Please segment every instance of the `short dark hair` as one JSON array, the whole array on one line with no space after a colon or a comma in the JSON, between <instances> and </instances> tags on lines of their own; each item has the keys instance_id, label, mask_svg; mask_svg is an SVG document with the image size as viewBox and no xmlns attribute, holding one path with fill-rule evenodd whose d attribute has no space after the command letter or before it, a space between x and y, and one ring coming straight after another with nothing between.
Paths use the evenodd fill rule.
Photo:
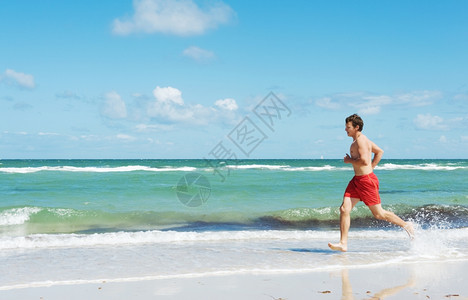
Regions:
<instances>
[{"instance_id":1,"label":"short dark hair","mask_svg":"<svg viewBox=\"0 0 468 300\"><path fill-rule=\"evenodd\" d=\"M354 128L359 125L359 129L357 130L362 131L363 129L364 123L362 119L359 115L355 114L352 115L346 118L346 125L349 122L351 122Z\"/></svg>"}]
</instances>

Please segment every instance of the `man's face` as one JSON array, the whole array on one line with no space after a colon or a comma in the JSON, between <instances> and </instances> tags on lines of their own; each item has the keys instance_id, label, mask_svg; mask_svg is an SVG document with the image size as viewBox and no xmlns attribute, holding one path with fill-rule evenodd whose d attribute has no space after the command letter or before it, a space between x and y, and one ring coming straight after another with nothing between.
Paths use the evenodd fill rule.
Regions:
<instances>
[{"instance_id":1,"label":"man's face","mask_svg":"<svg viewBox=\"0 0 468 300\"><path fill-rule=\"evenodd\" d=\"M355 136L356 132L357 132L359 127L358 126L354 127L353 126L352 122L348 122L346 125L345 130L346 131L348 136Z\"/></svg>"}]
</instances>

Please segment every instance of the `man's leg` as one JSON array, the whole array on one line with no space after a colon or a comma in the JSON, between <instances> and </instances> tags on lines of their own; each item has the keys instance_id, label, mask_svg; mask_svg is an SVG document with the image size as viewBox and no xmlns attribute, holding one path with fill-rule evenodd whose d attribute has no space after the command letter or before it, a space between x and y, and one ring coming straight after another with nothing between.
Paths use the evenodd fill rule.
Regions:
<instances>
[{"instance_id":1,"label":"man's leg","mask_svg":"<svg viewBox=\"0 0 468 300\"><path fill-rule=\"evenodd\" d=\"M340 242L337 244L328 243L328 246L333 250L346 252L347 248L348 233L350 226L350 213L354 206L361 200L357 198L344 197L343 202L340 208Z\"/></svg>"},{"instance_id":2,"label":"man's leg","mask_svg":"<svg viewBox=\"0 0 468 300\"><path fill-rule=\"evenodd\" d=\"M399 226L406 230L410 238L414 238L414 229L412 223L403 221L402 219L392 212L385 210L381 207L381 203L376 205L368 206L371 211L376 219L383 220Z\"/></svg>"}]
</instances>

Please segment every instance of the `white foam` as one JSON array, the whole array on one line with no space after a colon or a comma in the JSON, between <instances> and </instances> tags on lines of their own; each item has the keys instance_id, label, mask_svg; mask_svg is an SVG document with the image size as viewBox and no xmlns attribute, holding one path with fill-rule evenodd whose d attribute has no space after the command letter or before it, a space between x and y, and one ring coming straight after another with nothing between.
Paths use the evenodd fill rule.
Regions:
<instances>
[{"instance_id":1,"label":"white foam","mask_svg":"<svg viewBox=\"0 0 468 300\"><path fill-rule=\"evenodd\" d=\"M402 230L353 230L349 235L355 249L345 254L330 255L331 252L326 245L329 240L339 237L339 231L290 231L258 231L192 232L158 231L138 232L121 232L86 235L31 235L22 239L10 238L12 244L29 242L32 247L53 247L54 242L60 248L53 252L56 265L60 265L62 261L71 266L78 266L69 270L57 268L45 274L34 273L17 276L20 280L10 279L0 283L0 290L11 290L23 288L59 285L100 284L104 282L126 282L150 280L245 274L279 274L339 270L344 266L349 269L359 268L380 267L390 265L455 261L467 261L468 255L460 251L459 255L440 253L429 258L411 248L407 249L408 239ZM444 235L448 242L464 240L468 237L468 229L443 230L433 229L429 232L420 233L422 237L426 234ZM115 269L96 264L101 254L104 262L108 255L119 259L119 266L124 272L115 273ZM42 266L48 261L49 255L26 256L34 266ZM15 257L16 247L9 251L5 251L7 267L17 264ZM398 241L398 249L385 250L386 241L376 241L375 239ZM0 245L4 245L8 238L2 238ZM35 249L31 253L41 253ZM64 252L60 247L67 247ZM96 246L105 245L102 249ZM25 254L31 251L20 251ZM8 259L9 253L12 259Z\"/></svg>"},{"instance_id":2,"label":"white foam","mask_svg":"<svg viewBox=\"0 0 468 300\"><path fill-rule=\"evenodd\" d=\"M4 167L0 168L0 172L7 173L13 173L22 174L33 173L43 171L68 172L91 172L98 173L121 172L148 171L146 172L163 172L180 171L189 172L197 170L197 168L188 166L174 167L170 166L158 167L153 167L138 165L128 165L130 166L106 167L86 167L64 166L50 166L28 167ZM224 164L224 168L241 170L256 169L276 170L285 171L328 171L347 170L352 169L349 167L338 167L329 165L319 166L301 166L295 167L288 165L251 164L245 165L236 165ZM458 166L453 164L439 165L434 163L420 164L415 165L407 164L402 164L386 163L375 167L380 170L429 170L450 171L460 169L467 169L468 167L464 166Z\"/></svg>"},{"instance_id":3,"label":"white foam","mask_svg":"<svg viewBox=\"0 0 468 300\"><path fill-rule=\"evenodd\" d=\"M468 228L445 230L434 228L435 229L422 230L416 229L416 237L411 246L411 253L420 258L424 258L429 260L444 257L466 257L465 249L461 249L457 246L460 242L465 243L468 239Z\"/></svg>"},{"instance_id":4,"label":"white foam","mask_svg":"<svg viewBox=\"0 0 468 300\"><path fill-rule=\"evenodd\" d=\"M439 165L434 163L420 164L414 165L406 164L402 164L384 163L386 164L379 165L375 168L381 170L443 170L450 171L460 169L465 169L468 168L464 166L444 165Z\"/></svg>"},{"instance_id":5,"label":"white foam","mask_svg":"<svg viewBox=\"0 0 468 300\"><path fill-rule=\"evenodd\" d=\"M146 171L151 172L183 171L187 172L196 170L196 168L187 166L181 167L165 167L155 168L146 166L134 165L129 166L111 167L85 167L63 166L52 166L30 167L22 167L0 168L0 172L9 173L17 173L21 174L32 173L43 171L70 172L91 172L98 173L121 172Z\"/></svg>"},{"instance_id":6,"label":"white foam","mask_svg":"<svg viewBox=\"0 0 468 300\"><path fill-rule=\"evenodd\" d=\"M323 171L338 170L351 169L349 168L340 168L329 165L319 166L312 166L296 167L292 167L289 165L275 165L255 164L252 164L248 165L226 165L226 168L233 169L264 169L271 170L294 171Z\"/></svg>"},{"instance_id":7,"label":"white foam","mask_svg":"<svg viewBox=\"0 0 468 300\"><path fill-rule=\"evenodd\" d=\"M19 225L23 224L29 220L32 215L37 213L41 211L43 209L36 207L23 207L21 208L14 208L6 210L0 213L0 226Z\"/></svg>"},{"instance_id":8,"label":"white foam","mask_svg":"<svg viewBox=\"0 0 468 300\"><path fill-rule=\"evenodd\" d=\"M305 167L294 167L284 169L287 171L323 171L342 170L347 170L352 168L338 168L333 166L327 165L324 166L318 167L311 167L313 166Z\"/></svg>"},{"instance_id":9,"label":"white foam","mask_svg":"<svg viewBox=\"0 0 468 300\"><path fill-rule=\"evenodd\" d=\"M5 249L20 249L43 248L70 247L80 247L133 244L160 243L191 242L212 242L235 241L262 241L296 240L300 241L321 240L327 241L340 233L338 231L294 230L289 231L275 230L229 231L186 232L152 230L154 231L126 232L98 233L92 234L36 234L27 236L13 237L8 236L0 238L0 250ZM403 231L368 230L370 231L355 231L350 233L350 238L361 239L407 239ZM452 233L452 238L468 238L468 229L459 229L456 234Z\"/></svg>"},{"instance_id":10,"label":"white foam","mask_svg":"<svg viewBox=\"0 0 468 300\"><path fill-rule=\"evenodd\" d=\"M153 231L131 232L96 233L94 234L37 234L28 236L14 237L6 237L0 238L0 249L17 249L61 247L77 247L86 246L115 245L153 243L166 243L183 242L206 241L256 240L275 239L297 239L320 238L326 237L326 232L306 231L237 231L233 232L229 231L211 232L190 232L160 231L157 230Z\"/></svg>"},{"instance_id":11,"label":"white foam","mask_svg":"<svg viewBox=\"0 0 468 300\"><path fill-rule=\"evenodd\" d=\"M226 168L233 169L260 169L277 170L281 170L289 167L291 166L285 165L273 165L255 164L252 164L248 165L226 165Z\"/></svg>"}]
</instances>

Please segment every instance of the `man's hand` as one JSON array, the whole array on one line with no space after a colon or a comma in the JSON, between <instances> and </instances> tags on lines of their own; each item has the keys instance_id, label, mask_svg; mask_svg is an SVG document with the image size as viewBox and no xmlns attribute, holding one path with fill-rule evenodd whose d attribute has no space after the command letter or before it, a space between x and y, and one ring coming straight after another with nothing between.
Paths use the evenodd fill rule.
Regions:
<instances>
[{"instance_id":1,"label":"man's hand","mask_svg":"<svg viewBox=\"0 0 468 300\"><path fill-rule=\"evenodd\" d=\"M344 157L344 163L352 163L353 161L353 159L349 156L350 155L346 153L346 155Z\"/></svg>"},{"instance_id":2,"label":"man's hand","mask_svg":"<svg viewBox=\"0 0 468 300\"><path fill-rule=\"evenodd\" d=\"M372 141L372 147L371 151L374 153L374 157L372 161L372 168L374 169L380 161L383 155L384 151L374 143Z\"/></svg>"}]
</instances>

